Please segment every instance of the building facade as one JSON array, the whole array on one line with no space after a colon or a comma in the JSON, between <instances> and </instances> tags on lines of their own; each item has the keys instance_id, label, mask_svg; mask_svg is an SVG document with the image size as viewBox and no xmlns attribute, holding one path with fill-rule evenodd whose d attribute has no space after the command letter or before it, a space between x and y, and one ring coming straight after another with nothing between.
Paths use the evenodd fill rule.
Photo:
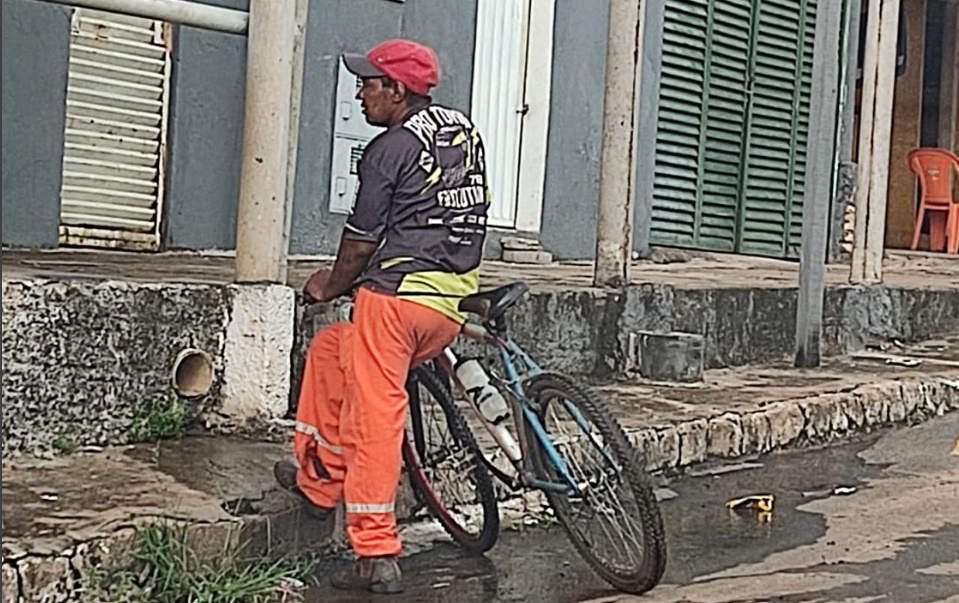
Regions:
<instances>
[{"instance_id":1,"label":"building facade","mask_svg":"<svg viewBox=\"0 0 959 603\"><path fill-rule=\"evenodd\" d=\"M245 37L27 0L3 0L3 245L28 247L97 246L153 251L233 249L235 237L245 70ZM604 0L311 0L290 246L293 254L332 254L348 210L356 159L374 130L365 125L353 99L355 81L339 65L340 53L362 51L385 39L400 36L421 40L437 49L443 72L436 100L468 111L482 128L490 151L493 194L491 256L502 233L535 237L558 258L593 257L599 185L608 3ZM817 0L646 0L637 162L636 248L662 245L789 258L799 255ZM903 0L906 6L921 2L923 13L908 9L909 24L925 22L926 4L944 0ZM205 0L224 7L246 9L245 0ZM908 59L922 68L922 47ZM891 212L906 212L902 202L890 202ZM903 178L893 178L890 187L906 188Z\"/></svg>"}]
</instances>

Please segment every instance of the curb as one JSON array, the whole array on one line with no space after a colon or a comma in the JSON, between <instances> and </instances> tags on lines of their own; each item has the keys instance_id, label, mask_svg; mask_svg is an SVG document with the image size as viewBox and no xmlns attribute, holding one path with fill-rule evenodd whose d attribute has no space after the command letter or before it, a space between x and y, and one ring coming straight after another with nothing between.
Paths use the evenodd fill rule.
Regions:
<instances>
[{"instance_id":1,"label":"curb","mask_svg":"<svg viewBox=\"0 0 959 603\"><path fill-rule=\"evenodd\" d=\"M906 379L858 386L850 390L789 401L771 403L750 412L728 412L717 416L697 418L676 424L627 432L632 443L645 452L649 472L679 470L712 458L734 458L767 453L776 450L814 445L841 439L846 436L904 423L915 424L959 409L959 375L953 378Z\"/></svg>"}]
</instances>

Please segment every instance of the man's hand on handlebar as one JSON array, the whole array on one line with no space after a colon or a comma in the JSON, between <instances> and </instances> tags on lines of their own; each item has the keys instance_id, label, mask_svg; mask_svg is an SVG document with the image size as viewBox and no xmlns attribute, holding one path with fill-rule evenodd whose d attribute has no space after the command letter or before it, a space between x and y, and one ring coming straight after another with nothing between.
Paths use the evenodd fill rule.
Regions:
<instances>
[{"instance_id":1,"label":"man's hand on handlebar","mask_svg":"<svg viewBox=\"0 0 959 603\"><path fill-rule=\"evenodd\" d=\"M329 302L342 295L349 294L353 289L357 280L373 255L377 247L377 243L353 240L343 236L333 269L323 268L318 270L310 276L304 288L304 294L311 300L315 302Z\"/></svg>"}]
</instances>

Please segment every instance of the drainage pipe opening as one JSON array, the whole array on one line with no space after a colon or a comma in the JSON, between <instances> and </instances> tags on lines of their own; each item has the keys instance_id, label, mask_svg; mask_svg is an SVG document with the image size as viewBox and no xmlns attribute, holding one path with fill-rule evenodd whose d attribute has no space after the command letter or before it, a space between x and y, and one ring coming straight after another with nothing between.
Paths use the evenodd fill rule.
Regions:
<instances>
[{"instance_id":1,"label":"drainage pipe opening","mask_svg":"<svg viewBox=\"0 0 959 603\"><path fill-rule=\"evenodd\" d=\"M181 396L191 398L202 396L209 392L212 386L214 373L212 360L206 352L196 349L185 349L179 353L174 363L172 377L174 390Z\"/></svg>"}]
</instances>

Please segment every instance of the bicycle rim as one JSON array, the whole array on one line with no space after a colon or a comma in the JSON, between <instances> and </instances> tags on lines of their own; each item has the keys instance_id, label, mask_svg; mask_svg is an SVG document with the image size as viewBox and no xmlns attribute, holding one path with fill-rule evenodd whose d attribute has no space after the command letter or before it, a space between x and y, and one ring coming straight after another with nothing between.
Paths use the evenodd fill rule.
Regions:
<instances>
[{"instance_id":1,"label":"bicycle rim","mask_svg":"<svg viewBox=\"0 0 959 603\"><path fill-rule=\"evenodd\" d=\"M407 387L410 398L410 417L403 446L403 456L410 479L419 501L427 507L455 542L471 553L482 554L494 546L499 534L498 504L490 475L483 462L481 452L462 414L456 406L450 392L434 372L426 367L419 367L412 372Z\"/></svg>"},{"instance_id":2,"label":"bicycle rim","mask_svg":"<svg viewBox=\"0 0 959 603\"><path fill-rule=\"evenodd\" d=\"M618 589L630 593L646 592L658 584L665 570L666 546L661 514L641 456L629 442L620 426L594 393L561 375L543 374L531 379L527 386L527 394L537 409L538 414L558 453L582 491L582 495L569 495L546 491L546 496L575 548L602 578ZM563 482L547 453L531 433L530 438L534 464L543 477L555 482Z\"/></svg>"}]
</instances>

